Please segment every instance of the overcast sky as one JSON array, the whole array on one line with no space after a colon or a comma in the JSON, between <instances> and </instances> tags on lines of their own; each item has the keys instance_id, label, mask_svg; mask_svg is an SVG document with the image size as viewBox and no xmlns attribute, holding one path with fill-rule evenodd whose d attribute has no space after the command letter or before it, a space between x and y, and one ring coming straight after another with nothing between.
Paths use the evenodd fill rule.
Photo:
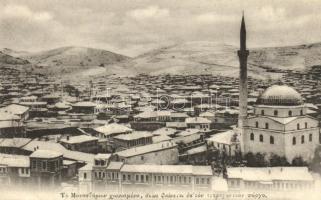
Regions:
<instances>
[{"instance_id":1,"label":"overcast sky","mask_svg":"<svg viewBox=\"0 0 321 200\"><path fill-rule=\"evenodd\" d=\"M321 42L321 0L282 0L278 1L264 0L180 0L75 0L0 0L0 47L6 47L21 50L35 51L73 45L101 48L132 56L136 55L157 47L174 43L188 41L211 41L237 45L242 11L244 8L248 35L248 47L267 46L280 46L316 42Z\"/></svg>"}]
</instances>

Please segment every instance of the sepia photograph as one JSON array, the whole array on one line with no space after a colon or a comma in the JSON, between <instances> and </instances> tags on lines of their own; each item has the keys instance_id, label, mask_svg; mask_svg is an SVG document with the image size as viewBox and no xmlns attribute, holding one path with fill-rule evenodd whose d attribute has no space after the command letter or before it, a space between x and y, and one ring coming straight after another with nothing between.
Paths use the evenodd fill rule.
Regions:
<instances>
[{"instance_id":1,"label":"sepia photograph","mask_svg":"<svg viewBox=\"0 0 321 200\"><path fill-rule=\"evenodd\" d=\"M47 0L0 0L0 200L9 200L219 200L321 200L321 0Z\"/></svg>"}]
</instances>

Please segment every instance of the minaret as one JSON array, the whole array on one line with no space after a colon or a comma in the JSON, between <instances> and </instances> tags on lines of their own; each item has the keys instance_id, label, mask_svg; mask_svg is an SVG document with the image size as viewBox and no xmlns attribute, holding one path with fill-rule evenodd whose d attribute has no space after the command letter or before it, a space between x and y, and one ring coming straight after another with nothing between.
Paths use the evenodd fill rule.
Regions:
<instances>
[{"instance_id":1,"label":"minaret","mask_svg":"<svg viewBox=\"0 0 321 200\"><path fill-rule=\"evenodd\" d=\"M246 30L245 26L244 13L243 13L240 31L240 50L238 50L238 53L240 65L239 84L239 111L238 128L241 129L241 133L242 135L242 130L246 120L247 114L247 108L248 90L247 69L247 60L249 53L249 52L246 48Z\"/></svg>"}]
</instances>

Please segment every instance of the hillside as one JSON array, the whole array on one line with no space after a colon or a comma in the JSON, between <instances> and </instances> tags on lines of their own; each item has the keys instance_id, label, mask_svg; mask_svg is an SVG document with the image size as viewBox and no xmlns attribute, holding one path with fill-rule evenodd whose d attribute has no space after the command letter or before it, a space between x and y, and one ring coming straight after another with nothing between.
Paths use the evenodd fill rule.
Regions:
<instances>
[{"instance_id":1,"label":"hillside","mask_svg":"<svg viewBox=\"0 0 321 200\"><path fill-rule=\"evenodd\" d=\"M12 56L5 53L1 51L0 52L0 64L7 65L24 65L29 64L29 61L27 60Z\"/></svg>"},{"instance_id":2,"label":"hillside","mask_svg":"<svg viewBox=\"0 0 321 200\"><path fill-rule=\"evenodd\" d=\"M142 72L154 75L167 73L178 74L201 74L210 73L215 75L232 76L238 76L238 69L239 64L237 54L237 47L231 46L232 45L219 44L212 42L188 42L161 48L148 52L133 59L124 64L126 69L127 68L137 73L142 73ZM286 70L305 70L314 65L321 64L321 43L317 43L315 44L281 47L258 48L250 49L250 54L248 62L249 75L259 78L276 77L280 77L281 73Z\"/></svg>"},{"instance_id":3,"label":"hillside","mask_svg":"<svg viewBox=\"0 0 321 200\"><path fill-rule=\"evenodd\" d=\"M30 52L24 51L19 51L8 48L2 48L4 49L0 49L1 52L8 55L15 57L22 57L28 54Z\"/></svg>"},{"instance_id":4,"label":"hillside","mask_svg":"<svg viewBox=\"0 0 321 200\"><path fill-rule=\"evenodd\" d=\"M42 51L40 52L27 54L23 57L33 63L42 66L81 66L103 66L127 60L128 57L118 54L104 50L91 48L81 47L62 47L60 48L54 49L46 51Z\"/></svg>"}]
</instances>

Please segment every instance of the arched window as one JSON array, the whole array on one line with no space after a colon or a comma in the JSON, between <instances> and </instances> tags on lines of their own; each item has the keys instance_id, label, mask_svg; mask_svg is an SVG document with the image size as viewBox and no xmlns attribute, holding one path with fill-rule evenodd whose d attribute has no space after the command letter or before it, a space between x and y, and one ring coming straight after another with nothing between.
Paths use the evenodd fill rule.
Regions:
<instances>
[{"instance_id":1,"label":"arched window","mask_svg":"<svg viewBox=\"0 0 321 200\"><path fill-rule=\"evenodd\" d=\"M267 123L265 123L265 129L269 129L269 124Z\"/></svg>"},{"instance_id":2,"label":"arched window","mask_svg":"<svg viewBox=\"0 0 321 200\"><path fill-rule=\"evenodd\" d=\"M252 140L253 142L254 138L254 133L251 133L250 136L250 140Z\"/></svg>"},{"instance_id":3,"label":"arched window","mask_svg":"<svg viewBox=\"0 0 321 200\"><path fill-rule=\"evenodd\" d=\"M270 144L274 144L274 137L272 136L270 136Z\"/></svg>"},{"instance_id":4,"label":"arched window","mask_svg":"<svg viewBox=\"0 0 321 200\"><path fill-rule=\"evenodd\" d=\"M255 126L257 129L259 125L258 121L256 121Z\"/></svg>"},{"instance_id":5,"label":"arched window","mask_svg":"<svg viewBox=\"0 0 321 200\"><path fill-rule=\"evenodd\" d=\"M308 125L306 121L305 123L305 129L309 128L308 127Z\"/></svg>"},{"instance_id":6,"label":"arched window","mask_svg":"<svg viewBox=\"0 0 321 200\"><path fill-rule=\"evenodd\" d=\"M303 144L305 139L303 134L301 137L301 144Z\"/></svg>"},{"instance_id":7,"label":"arched window","mask_svg":"<svg viewBox=\"0 0 321 200\"><path fill-rule=\"evenodd\" d=\"M296 137L293 137L292 140L292 144L295 145L296 145Z\"/></svg>"},{"instance_id":8,"label":"arched window","mask_svg":"<svg viewBox=\"0 0 321 200\"><path fill-rule=\"evenodd\" d=\"M274 116L278 116L278 111L276 110L274 110Z\"/></svg>"},{"instance_id":9,"label":"arched window","mask_svg":"<svg viewBox=\"0 0 321 200\"><path fill-rule=\"evenodd\" d=\"M290 116L292 116L292 111L289 111L288 114Z\"/></svg>"},{"instance_id":10,"label":"arched window","mask_svg":"<svg viewBox=\"0 0 321 200\"><path fill-rule=\"evenodd\" d=\"M264 115L264 110L261 110L261 115Z\"/></svg>"},{"instance_id":11,"label":"arched window","mask_svg":"<svg viewBox=\"0 0 321 200\"><path fill-rule=\"evenodd\" d=\"M303 113L303 110L300 110L300 114L302 117Z\"/></svg>"},{"instance_id":12,"label":"arched window","mask_svg":"<svg viewBox=\"0 0 321 200\"><path fill-rule=\"evenodd\" d=\"M312 134L309 134L309 141L312 142Z\"/></svg>"},{"instance_id":13,"label":"arched window","mask_svg":"<svg viewBox=\"0 0 321 200\"><path fill-rule=\"evenodd\" d=\"M264 141L263 136L264 135L260 135L259 138L260 142L263 142Z\"/></svg>"},{"instance_id":14,"label":"arched window","mask_svg":"<svg viewBox=\"0 0 321 200\"><path fill-rule=\"evenodd\" d=\"M297 126L297 130L301 129L300 128L300 124L298 122Z\"/></svg>"}]
</instances>

